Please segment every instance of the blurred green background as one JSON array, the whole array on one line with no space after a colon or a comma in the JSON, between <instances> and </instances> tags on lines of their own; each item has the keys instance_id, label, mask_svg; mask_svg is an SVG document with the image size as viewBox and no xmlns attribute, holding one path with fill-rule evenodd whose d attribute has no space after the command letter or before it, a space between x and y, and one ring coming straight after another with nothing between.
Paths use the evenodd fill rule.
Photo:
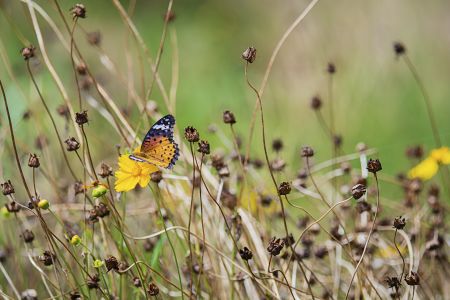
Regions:
<instances>
[{"instance_id":1,"label":"blurred green background","mask_svg":"<svg viewBox=\"0 0 450 300\"><path fill-rule=\"evenodd\" d=\"M323 114L328 119L327 64L333 62L337 69L333 84L333 97L337 132L343 135L343 149L345 153L353 152L358 141L378 149L385 173L392 174L407 170L411 165L404 156L406 146L422 144L427 152L435 146L424 103L418 87L403 61L396 59L393 49L393 41L402 41L429 91L442 140L446 146L450 144L449 100L450 56L450 36L449 1L391 0L363 1L351 0L319 2L283 46L275 62L263 99L269 140L282 137L285 145L283 155L293 173L300 166L299 151L301 145L311 145L317 152L316 162L329 159L331 146L309 104L313 95L320 95L324 101ZM237 0L175 1L173 8L177 18L169 24L169 31L160 66L161 75L168 90L171 80L174 49L171 40L176 35L179 55L179 83L177 92L176 113L179 129L191 124L199 129L203 137L210 139L213 149L223 145L207 131L208 124L217 123L229 136L229 130L221 121L223 111L230 108L237 117L236 131L246 138L255 98L253 93L245 84L243 62L240 55L249 45L257 48L257 60L250 66L249 75L252 82L258 87L271 54L282 34L310 1ZM0 64L1 78L6 84L18 138L22 144L29 144L29 151L40 152L33 147L36 135L48 135L52 147L57 148L53 132L26 71L26 66L18 51L24 46L20 36L37 46L27 6L20 1L1 1L0 32L3 55L7 55L19 85L13 84L4 63ZM130 51L136 70L134 81L139 88L138 54L133 40L111 1L86 1L87 18L78 22L86 32L100 30L102 37L102 47L119 66L125 76L129 76L126 65L126 48ZM125 8L135 5L132 18L155 58L163 26L163 18L168 2L160 0L121 1ZM88 131L94 150L94 161L113 160L115 145L121 143L121 138L95 110L89 108L90 120ZM128 102L127 87L120 83L101 65L97 52L86 43L84 33L78 28L75 36L93 72L107 88L117 104L124 108ZM52 61L69 91L72 102L76 104L76 92L70 58L44 20L38 17ZM53 112L63 101L39 56L33 66L40 86ZM70 41L52 1L35 1L44 8ZM2 158L3 178L11 177L11 152L5 151ZM252 151L262 158L259 125ZM77 2L58 1L71 25L69 10ZM159 91L155 88L151 98L159 103L161 112L166 112ZM22 120L21 116L29 108L33 114L29 121ZM137 125L137 109L133 107L131 123ZM147 87L150 80L150 69L145 65ZM2 127L6 126L3 106L1 107ZM63 129L65 120L58 116L58 123ZM63 137L74 133L70 127Z\"/></svg>"}]
</instances>

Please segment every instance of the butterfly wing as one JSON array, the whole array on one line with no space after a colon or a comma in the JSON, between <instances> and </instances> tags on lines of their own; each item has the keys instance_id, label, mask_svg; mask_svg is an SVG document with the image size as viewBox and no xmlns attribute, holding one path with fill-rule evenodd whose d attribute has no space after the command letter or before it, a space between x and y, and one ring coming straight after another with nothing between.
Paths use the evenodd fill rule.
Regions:
<instances>
[{"instance_id":1,"label":"butterfly wing","mask_svg":"<svg viewBox=\"0 0 450 300\"><path fill-rule=\"evenodd\" d=\"M145 162L153 164L159 167L171 169L173 167L179 156L179 149L177 144L173 139L173 134L175 122L175 118L171 115L166 115L155 123L146 134L140 149L141 155L131 155L130 158L139 162Z\"/></svg>"}]
</instances>

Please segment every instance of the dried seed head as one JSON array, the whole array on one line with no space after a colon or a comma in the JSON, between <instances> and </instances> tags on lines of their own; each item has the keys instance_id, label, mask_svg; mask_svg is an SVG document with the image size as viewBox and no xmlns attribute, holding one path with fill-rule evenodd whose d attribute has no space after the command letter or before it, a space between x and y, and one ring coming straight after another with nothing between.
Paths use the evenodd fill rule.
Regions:
<instances>
[{"instance_id":1,"label":"dried seed head","mask_svg":"<svg viewBox=\"0 0 450 300\"><path fill-rule=\"evenodd\" d=\"M272 149L276 152L278 152L282 150L283 148L283 141L281 139L277 138L278 139L274 139L272 143Z\"/></svg>"},{"instance_id":2,"label":"dried seed head","mask_svg":"<svg viewBox=\"0 0 450 300\"><path fill-rule=\"evenodd\" d=\"M28 166L32 168L37 168L41 165L40 164L39 160L36 154L32 154L30 153L29 157Z\"/></svg>"},{"instance_id":3,"label":"dried seed head","mask_svg":"<svg viewBox=\"0 0 450 300\"><path fill-rule=\"evenodd\" d=\"M223 113L223 120L225 124L229 124L232 125L236 123L236 120L234 115L231 111L227 110Z\"/></svg>"},{"instance_id":4,"label":"dried seed head","mask_svg":"<svg viewBox=\"0 0 450 300\"><path fill-rule=\"evenodd\" d=\"M377 173L377 172L382 170L382 166L379 160L378 159L372 160L374 159L369 159L368 163L367 164L367 170L372 173Z\"/></svg>"},{"instance_id":5,"label":"dried seed head","mask_svg":"<svg viewBox=\"0 0 450 300\"><path fill-rule=\"evenodd\" d=\"M264 195L260 197L260 202L262 206L267 207L271 204L273 200L271 196L267 195Z\"/></svg>"},{"instance_id":6,"label":"dried seed head","mask_svg":"<svg viewBox=\"0 0 450 300\"><path fill-rule=\"evenodd\" d=\"M100 279L98 274L93 274L95 275L89 276L86 280L86 284L89 289L98 289L99 287L99 285Z\"/></svg>"},{"instance_id":7,"label":"dried seed head","mask_svg":"<svg viewBox=\"0 0 450 300\"><path fill-rule=\"evenodd\" d=\"M282 182L279 186L278 191L280 195L288 195L291 191L291 186L289 182Z\"/></svg>"},{"instance_id":8,"label":"dried seed head","mask_svg":"<svg viewBox=\"0 0 450 300\"><path fill-rule=\"evenodd\" d=\"M314 96L311 100L311 101L310 105L313 110L318 110L320 109L322 105L322 101L320 97L318 96Z\"/></svg>"},{"instance_id":9,"label":"dried seed head","mask_svg":"<svg viewBox=\"0 0 450 300\"><path fill-rule=\"evenodd\" d=\"M247 261L252 259L253 255L252 251L247 248L248 247L244 247L240 249L239 250L239 254L242 259Z\"/></svg>"},{"instance_id":10,"label":"dried seed head","mask_svg":"<svg viewBox=\"0 0 450 300\"><path fill-rule=\"evenodd\" d=\"M118 270L118 262L117 258L113 256L109 256L103 261L105 261L105 265L109 273L110 270Z\"/></svg>"},{"instance_id":11,"label":"dried seed head","mask_svg":"<svg viewBox=\"0 0 450 300\"><path fill-rule=\"evenodd\" d=\"M24 60L28 60L33 57L34 57L35 51L35 47L31 45L30 46L22 48L20 52L21 52L21 54L24 58Z\"/></svg>"},{"instance_id":12,"label":"dried seed head","mask_svg":"<svg viewBox=\"0 0 450 300\"><path fill-rule=\"evenodd\" d=\"M32 243L34 240L35 236L33 232L31 230L25 229L23 233L22 232L22 236L23 238L25 243Z\"/></svg>"},{"instance_id":13,"label":"dried seed head","mask_svg":"<svg viewBox=\"0 0 450 300\"><path fill-rule=\"evenodd\" d=\"M229 168L228 170L228 166L224 165L226 166L224 166L218 170L218 174L221 178L228 177L229 177L230 173Z\"/></svg>"},{"instance_id":14,"label":"dried seed head","mask_svg":"<svg viewBox=\"0 0 450 300\"><path fill-rule=\"evenodd\" d=\"M84 193L85 189L85 188L82 182L80 181L76 181L73 185L74 191L76 196L77 195L81 193Z\"/></svg>"},{"instance_id":15,"label":"dried seed head","mask_svg":"<svg viewBox=\"0 0 450 300\"><path fill-rule=\"evenodd\" d=\"M72 10L70 10L73 17L73 19L80 18L85 18L86 16L86 10L84 5L82 4L75 4L75 6L70 9Z\"/></svg>"},{"instance_id":16,"label":"dried seed head","mask_svg":"<svg viewBox=\"0 0 450 300\"><path fill-rule=\"evenodd\" d=\"M76 112L75 120L78 125L81 126L84 124L86 124L88 122L88 118L87 111L85 110L81 112Z\"/></svg>"},{"instance_id":17,"label":"dried seed head","mask_svg":"<svg viewBox=\"0 0 450 300\"><path fill-rule=\"evenodd\" d=\"M81 300L82 298L79 292L77 291L73 291L69 293L70 300Z\"/></svg>"},{"instance_id":18,"label":"dried seed head","mask_svg":"<svg viewBox=\"0 0 450 300\"><path fill-rule=\"evenodd\" d=\"M21 208L17 202L13 201L11 202L9 202L5 204L6 209L11 213L15 213L19 212Z\"/></svg>"},{"instance_id":19,"label":"dried seed head","mask_svg":"<svg viewBox=\"0 0 450 300\"><path fill-rule=\"evenodd\" d=\"M334 63L329 62L327 66L327 72L330 74L334 74L336 72L336 68L334 64Z\"/></svg>"},{"instance_id":20,"label":"dried seed head","mask_svg":"<svg viewBox=\"0 0 450 300\"><path fill-rule=\"evenodd\" d=\"M350 163L348 162L345 162L341 163L340 167L344 174L349 174L352 168Z\"/></svg>"},{"instance_id":21,"label":"dried seed head","mask_svg":"<svg viewBox=\"0 0 450 300\"><path fill-rule=\"evenodd\" d=\"M333 137L333 141L334 145L338 148L342 145L342 141L343 141L342 135L336 134Z\"/></svg>"},{"instance_id":22,"label":"dried seed head","mask_svg":"<svg viewBox=\"0 0 450 300\"><path fill-rule=\"evenodd\" d=\"M185 137L187 141L192 143L200 141L199 140L199 135L198 130L191 126L189 126L185 128Z\"/></svg>"},{"instance_id":23,"label":"dried seed head","mask_svg":"<svg viewBox=\"0 0 450 300\"><path fill-rule=\"evenodd\" d=\"M124 261L120 261L118 266L118 270L120 274L125 274L127 270L129 267L128 263Z\"/></svg>"},{"instance_id":24,"label":"dried seed head","mask_svg":"<svg viewBox=\"0 0 450 300\"><path fill-rule=\"evenodd\" d=\"M89 222L93 224L93 223L97 223L99 221L98 217L97 212L95 209L95 208L90 210L87 218Z\"/></svg>"},{"instance_id":25,"label":"dried seed head","mask_svg":"<svg viewBox=\"0 0 450 300\"><path fill-rule=\"evenodd\" d=\"M64 104L61 105L57 107L57 111L58 115L62 116L63 117L68 118L70 116L70 112L68 106Z\"/></svg>"},{"instance_id":26,"label":"dried seed head","mask_svg":"<svg viewBox=\"0 0 450 300\"><path fill-rule=\"evenodd\" d=\"M397 57L402 55L406 53L406 49L403 43L399 42L394 42L394 45L393 45L395 53L397 56Z\"/></svg>"},{"instance_id":27,"label":"dried seed head","mask_svg":"<svg viewBox=\"0 0 450 300\"><path fill-rule=\"evenodd\" d=\"M87 33L87 40L90 45L94 46L98 46L100 44L101 40L101 33L98 31L93 31L95 32L91 32Z\"/></svg>"},{"instance_id":28,"label":"dried seed head","mask_svg":"<svg viewBox=\"0 0 450 300\"><path fill-rule=\"evenodd\" d=\"M314 151L311 147L307 146L305 146L301 148L301 156L304 157L310 157L314 156Z\"/></svg>"},{"instance_id":29,"label":"dried seed head","mask_svg":"<svg viewBox=\"0 0 450 300\"><path fill-rule=\"evenodd\" d=\"M100 167L100 172L97 174L99 175L103 178L106 178L113 175L113 168L108 165L104 163L102 163Z\"/></svg>"},{"instance_id":30,"label":"dried seed head","mask_svg":"<svg viewBox=\"0 0 450 300\"><path fill-rule=\"evenodd\" d=\"M371 209L371 205L367 202L365 201L361 201L357 203L356 208L357 212L361 214L362 213L368 211L372 210Z\"/></svg>"},{"instance_id":31,"label":"dried seed head","mask_svg":"<svg viewBox=\"0 0 450 300\"><path fill-rule=\"evenodd\" d=\"M420 159L423 157L424 151L422 146L420 145L414 145L416 146L411 146L406 149L405 153L408 158L415 159Z\"/></svg>"},{"instance_id":32,"label":"dried seed head","mask_svg":"<svg viewBox=\"0 0 450 300\"><path fill-rule=\"evenodd\" d=\"M78 73L78 74L82 75L86 75L87 73L87 66L83 63L81 63L76 66L76 70Z\"/></svg>"},{"instance_id":33,"label":"dried seed head","mask_svg":"<svg viewBox=\"0 0 450 300\"><path fill-rule=\"evenodd\" d=\"M256 58L256 49L253 47L249 47L243 52L242 57L245 60L250 63L253 63Z\"/></svg>"},{"instance_id":34,"label":"dried seed head","mask_svg":"<svg viewBox=\"0 0 450 300\"><path fill-rule=\"evenodd\" d=\"M364 185L360 184L356 184L356 185L352 187L352 194L353 198L357 200L361 198L366 192L366 187Z\"/></svg>"},{"instance_id":35,"label":"dried seed head","mask_svg":"<svg viewBox=\"0 0 450 300\"><path fill-rule=\"evenodd\" d=\"M68 138L70 139L65 140L66 146L67 151L75 151L79 149L80 145L78 141L73 137Z\"/></svg>"},{"instance_id":36,"label":"dried seed head","mask_svg":"<svg viewBox=\"0 0 450 300\"><path fill-rule=\"evenodd\" d=\"M284 240L279 238L273 237L270 241L268 247L267 246L267 250L271 255L275 256L279 255L284 246Z\"/></svg>"},{"instance_id":37,"label":"dried seed head","mask_svg":"<svg viewBox=\"0 0 450 300\"><path fill-rule=\"evenodd\" d=\"M110 211L108 207L103 203L99 203L99 205L95 205L94 207L97 215L98 217L103 218L109 215L110 213Z\"/></svg>"},{"instance_id":38,"label":"dried seed head","mask_svg":"<svg viewBox=\"0 0 450 300\"><path fill-rule=\"evenodd\" d=\"M159 294L159 290L158 286L154 283L152 283L154 282L150 283L147 289L147 293L151 296L157 296Z\"/></svg>"},{"instance_id":39,"label":"dried seed head","mask_svg":"<svg viewBox=\"0 0 450 300\"><path fill-rule=\"evenodd\" d=\"M198 143L199 149L198 147L198 152L202 153L202 154L206 155L210 154L210 143L209 145L208 141L202 140Z\"/></svg>"},{"instance_id":40,"label":"dried seed head","mask_svg":"<svg viewBox=\"0 0 450 300\"><path fill-rule=\"evenodd\" d=\"M318 259L322 259L328 254L328 250L326 246L320 246L315 250L314 254Z\"/></svg>"},{"instance_id":41,"label":"dried seed head","mask_svg":"<svg viewBox=\"0 0 450 300\"><path fill-rule=\"evenodd\" d=\"M9 195L15 193L15 189L10 180L7 180L7 181L1 184L0 185L1 186L3 195Z\"/></svg>"},{"instance_id":42,"label":"dried seed head","mask_svg":"<svg viewBox=\"0 0 450 300\"><path fill-rule=\"evenodd\" d=\"M35 143L36 148L40 149L41 150L49 144L49 142L46 136L44 135L40 135L36 138Z\"/></svg>"},{"instance_id":43,"label":"dried seed head","mask_svg":"<svg viewBox=\"0 0 450 300\"><path fill-rule=\"evenodd\" d=\"M270 162L270 166L271 170L276 171L274 172L279 172L283 171L286 165L286 163L283 159L279 158L275 158L274 160Z\"/></svg>"},{"instance_id":44,"label":"dried seed head","mask_svg":"<svg viewBox=\"0 0 450 300\"><path fill-rule=\"evenodd\" d=\"M163 173L161 171L157 171L153 173L152 173L150 177L151 177L151 181L157 183L159 183L163 178Z\"/></svg>"},{"instance_id":45,"label":"dried seed head","mask_svg":"<svg viewBox=\"0 0 450 300\"><path fill-rule=\"evenodd\" d=\"M56 258L56 255L50 251L46 250L42 255L38 257L39 261L40 261L46 266L48 266L53 265Z\"/></svg>"},{"instance_id":46,"label":"dried seed head","mask_svg":"<svg viewBox=\"0 0 450 300\"><path fill-rule=\"evenodd\" d=\"M398 277L394 276L392 277L387 277L386 280L385 280L389 287L390 288L395 288L395 290L398 290L401 285L401 283Z\"/></svg>"},{"instance_id":47,"label":"dried seed head","mask_svg":"<svg viewBox=\"0 0 450 300\"><path fill-rule=\"evenodd\" d=\"M140 278L135 276L134 278L133 276L132 282L135 287L140 287L142 286L142 282L141 282Z\"/></svg>"},{"instance_id":48,"label":"dried seed head","mask_svg":"<svg viewBox=\"0 0 450 300\"><path fill-rule=\"evenodd\" d=\"M397 230L401 230L405 227L406 223L405 218L403 218L400 216L394 219L393 227L397 229Z\"/></svg>"},{"instance_id":49,"label":"dried seed head","mask_svg":"<svg viewBox=\"0 0 450 300\"><path fill-rule=\"evenodd\" d=\"M21 293L21 300L38 300L38 295L36 291L37 290L31 289L27 289Z\"/></svg>"},{"instance_id":50,"label":"dried seed head","mask_svg":"<svg viewBox=\"0 0 450 300\"><path fill-rule=\"evenodd\" d=\"M411 271L411 273L410 274L405 276L405 280L407 284L411 286L420 285L420 279L418 273Z\"/></svg>"}]
</instances>

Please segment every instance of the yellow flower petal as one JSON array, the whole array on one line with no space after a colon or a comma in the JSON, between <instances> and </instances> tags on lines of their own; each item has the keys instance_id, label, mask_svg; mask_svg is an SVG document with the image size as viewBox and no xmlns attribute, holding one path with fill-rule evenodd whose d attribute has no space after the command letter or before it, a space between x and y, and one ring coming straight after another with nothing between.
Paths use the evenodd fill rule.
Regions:
<instances>
[{"instance_id":1,"label":"yellow flower petal","mask_svg":"<svg viewBox=\"0 0 450 300\"><path fill-rule=\"evenodd\" d=\"M118 183L117 181L115 185L115 190L118 192L125 192L134 189L137 184L139 180L139 177L130 176L130 177L125 179Z\"/></svg>"},{"instance_id":2,"label":"yellow flower petal","mask_svg":"<svg viewBox=\"0 0 450 300\"><path fill-rule=\"evenodd\" d=\"M450 164L450 149L447 147L440 147L442 148L435 149L431 151L430 157L431 157L441 164Z\"/></svg>"},{"instance_id":3,"label":"yellow flower petal","mask_svg":"<svg viewBox=\"0 0 450 300\"><path fill-rule=\"evenodd\" d=\"M139 184L142 188L146 187L149 183L150 179L150 175L146 176L141 176L139 180Z\"/></svg>"},{"instance_id":4,"label":"yellow flower petal","mask_svg":"<svg viewBox=\"0 0 450 300\"><path fill-rule=\"evenodd\" d=\"M417 165L408 172L408 177L411 178L418 178L423 180L427 180L433 177L437 172L439 167L438 164L434 158L430 157L424 160Z\"/></svg>"}]
</instances>

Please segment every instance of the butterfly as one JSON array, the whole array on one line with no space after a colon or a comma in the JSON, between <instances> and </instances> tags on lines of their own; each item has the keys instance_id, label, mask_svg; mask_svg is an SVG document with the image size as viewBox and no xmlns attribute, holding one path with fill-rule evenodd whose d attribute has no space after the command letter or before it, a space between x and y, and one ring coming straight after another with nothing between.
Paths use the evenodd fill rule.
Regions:
<instances>
[{"instance_id":1,"label":"butterfly","mask_svg":"<svg viewBox=\"0 0 450 300\"><path fill-rule=\"evenodd\" d=\"M173 139L173 134L175 122L175 118L170 114L163 117L154 124L147 133L140 148L140 151L129 156L129 158L135 161L149 163L164 168L171 169L175 164L179 156L179 148Z\"/></svg>"}]
</instances>

